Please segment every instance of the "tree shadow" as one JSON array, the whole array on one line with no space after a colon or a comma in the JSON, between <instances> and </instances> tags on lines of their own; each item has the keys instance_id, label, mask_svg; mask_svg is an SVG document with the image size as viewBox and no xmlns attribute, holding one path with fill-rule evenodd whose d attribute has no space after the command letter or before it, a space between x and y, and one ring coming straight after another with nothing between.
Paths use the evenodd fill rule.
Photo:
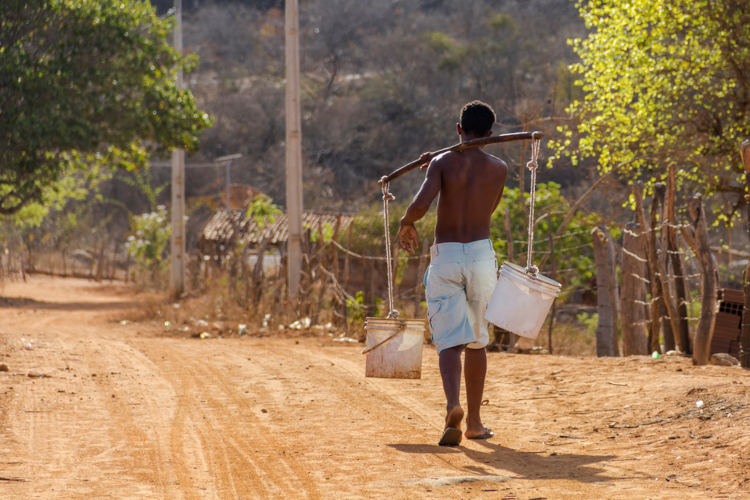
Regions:
<instances>
[{"instance_id":1,"label":"tree shadow","mask_svg":"<svg viewBox=\"0 0 750 500\"><path fill-rule=\"evenodd\" d=\"M70 311L83 310L97 311L102 310L117 310L134 308L142 306L142 303L132 301L90 302L50 302L21 297L0 297L0 309L6 308L25 309L54 310L68 310Z\"/></svg>"},{"instance_id":2,"label":"tree shadow","mask_svg":"<svg viewBox=\"0 0 750 500\"><path fill-rule=\"evenodd\" d=\"M487 441L476 441L487 449L486 451L471 449L461 446L450 448L433 445L396 443L387 445L403 453L426 454L462 454L481 465L465 467L466 469L480 474L497 474L497 470L513 472L518 478L535 480L566 479L587 483L604 482L614 480L619 478L606 475L604 469L593 464L617 458L613 455L556 454L548 455L542 452L531 452L519 451Z\"/></svg>"}]
</instances>

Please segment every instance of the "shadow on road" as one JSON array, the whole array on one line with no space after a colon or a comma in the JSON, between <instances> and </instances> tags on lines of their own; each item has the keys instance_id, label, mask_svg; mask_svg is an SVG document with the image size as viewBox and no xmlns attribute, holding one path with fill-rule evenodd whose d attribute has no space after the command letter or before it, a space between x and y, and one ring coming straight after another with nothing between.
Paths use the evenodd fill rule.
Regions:
<instances>
[{"instance_id":1,"label":"shadow on road","mask_svg":"<svg viewBox=\"0 0 750 500\"><path fill-rule=\"evenodd\" d=\"M516 473L517 478L534 480L541 479L566 479L589 483L609 481L619 478L605 475L602 468L591 466L595 463L607 461L616 457L612 455L589 455L563 454L547 455L540 452L527 452L515 450L486 441L477 441L485 447L486 451L469 449L462 446L451 448L442 447L437 445L413 444L389 444L388 446L405 453L424 454L454 454L461 453L481 465L476 467L471 466L466 469L483 474L488 474L486 467Z\"/></svg>"},{"instance_id":2,"label":"shadow on road","mask_svg":"<svg viewBox=\"0 0 750 500\"><path fill-rule=\"evenodd\" d=\"M0 297L0 308L34 309L49 310L67 310L71 311L84 310L94 311L103 310L115 310L128 309L142 306L142 303L132 301L88 302L79 301L77 302L54 302L40 301L28 298L18 297L9 298L5 297Z\"/></svg>"}]
</instances>

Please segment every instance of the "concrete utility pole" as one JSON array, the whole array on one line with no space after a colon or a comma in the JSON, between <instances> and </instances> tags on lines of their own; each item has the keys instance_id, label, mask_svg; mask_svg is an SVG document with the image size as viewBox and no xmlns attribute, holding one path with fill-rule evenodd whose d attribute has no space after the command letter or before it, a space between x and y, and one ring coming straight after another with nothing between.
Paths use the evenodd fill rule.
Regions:
<instances>
[{"instance_id":1,"label":"concrete utility pole","mask_svg":"<svg viewBox=\"0 0 750 500\"><path fill-rule=\"evenodd\" d=\"M184 149L174 149L172 152L171 215L171 271L170 292L173 297L179 297L185 290L185 223L184 219L185 209L185 188L184 184L185 178ZM177 54L182 55L182 0L175 0L175 18L174 47ZM177 88L183 88L182 70L178 68L177 73Z\"/></svg>"},{"instance_id":2,"label":"concrete utility pole","mask_svg":"<svg viewBox=\"0 0 750 500\"><path fill-rule=\"evenodd\" d=\"M286 82L286 204L288 223L287 266L288 289L290 297L296 297L300 281L302 258L301 244L302 226L302 173L301 140L300 99L299 64L298 0L286 0L285 5L285 48Z\"/></svg>"},{"instance_id":3,"label":"concrete utility pole","mask_svg":"<svg viewBox=\"0 0 750 500\"><path fill-rule=\"evenodd\" d=\"M231 199L230 190L231 185L230 180L230 169L232 161L236 159L242 158L242 154L239 153L218 157L214 160L218 163L226 162L225 169L225 202L227 211L231 211L231 207L230 200Z\"/></svg>"}]
</instances>

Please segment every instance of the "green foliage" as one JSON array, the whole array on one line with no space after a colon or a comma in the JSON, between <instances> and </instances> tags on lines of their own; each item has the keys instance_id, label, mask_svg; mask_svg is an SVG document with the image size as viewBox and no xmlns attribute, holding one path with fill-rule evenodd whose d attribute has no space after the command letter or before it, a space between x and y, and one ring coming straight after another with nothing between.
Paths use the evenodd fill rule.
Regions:
<instances>
[{"instance_id":1,"label":"green foliage","mask_svg":"<svg viewBox=\"0 0 750 500\"><path fill-rule=\"evenodd\" d=\"M385 256L384 222L382 204L374 204L366 209L361 211L353 221L351 230L352 238L350 248L356 252L367 255L378 256ZM392 244L397 242L397 237L400 221L408 205L408 201L389 202L389 222L390 236ZM422 245L422 240L427 239L430 246L434 238L434 228L436 220L435 210L430 210L422 219L415 224L419 237L419 244ZM428 248L422 248L421 252L428 253ZM338 238L345 238L344 233ZM341 240L345 244L349 243L345 240Z\"/></svg>"},{"instance_id":2,"label":"green foliage","mask_svg":"<svg viewBox=\"0 0 750 500\"><path fill-rule=\"evenodd\" d=\"M166 270L168 264L167 253L171 232L171 227L165 205L159 205L155 212L146 213L132 217L132 224L133 234L128 237L126 245L128 252L134 259L139 269L150 272L152 278L156 278L159 272Z\"/></svg>"},{"instance_id":3,"label":"green foliage","mask_svg":"<svg viewBox=\"0 0 750 500\"><path fill-rule=\"evenodd\" d=\"M311 227L306 225L310 231L310 238L311 242L316 243L322 238L323 243L330 243L333 237L334 231L333 225L329 222L325 222L319 230L317 227Z\"/></svg>"},{"instance_id":4,"label":"green foliage","mask_svg":"<svg viewBox=\"0 0 750 500\"><path fill-rule=\"evenodd\" d=\"M559 152L569 155L574 163L589 157L596 159L601 174L619 167L623 178L629 182L643 181L650 184L662 179L669 165L678 166L678 183L706 191L734 193L725 200L727 214L737 209L744 185L737 144L750 135L750 103L747 78L750 73L750 13L745 2L730 0L635 0L627 2L612 0L578 1L577 5L590 32L587 38L571 40L572 46L582 61L572 67L586 97L573 103L568 110L581 120L576 124L558 128L564 137L553 145Z\"/></svg>"},{"instance_id":5,"label":"green foliage","mask_svg":"<svg viewBox=\"0 0 750 500\"><path fill-rule=\"evenodd\" d=\"M575 215L562 234L554 243L556 266L558 270L566 270L563 281L564 292L590 281L594 276L595 268L589 230L596 224L594 216ZM504 258L509 257L509 244L505 228L505 216L506 210L510 216L514 263L525 266L527 242L529 193L520 193L518 188L506 187L500 203L491 220L490 234L495 246L496 253ZM553 182L536 184L535 211L537 221L534 230L534 262L538 266L543 256L547 255L548 259L545 268L541 272L549 272L550 265L549 255L550 249L549 236L556 233L565 215L570 208L570 204L561 194L559 184Z\"/></svg>"},{"instance_id":6,"label":"green foliage","mask_svg":"<svg viewBox=\"0 0 750 500\"><path fill-rule=\"evenodd\" d=\"M283 213L281 209L274 203L270 197L264 194L259 194L254 196L248 206L246 213L246 218L255 222L258 226L262 228L269 224L275 223L277 216Z\"/></svg>"},{"instance_id":7,"label":"green foliage","mask_svg":"<svg viewBox=\"0 0 750 500\"><path fill-rule=\"evenodd\" d=\"M591 314L584 312L576 314L576 318L578 322L585 326L586 329L590 336L595 336L598 323L598 313Z\"/></svg>"},{"instance_id":8,"label":"green foliage","mask_svg":"<svg viewBox=\"0 0 750 500\"><path fill-rule=\"evenodd\" d=\"M366 306L364 303L364 295L362 291L356 291L354 298L348 298L346 303L348 323L352 325L361 323L365 320Z\"/></svg>"},{"instance_id":9,"label":"green foliage","mask_svg":"<svg viewBox=\"0 0 750 500\"><path fill-rule=\"evenodd\" d=\"M148 2L136 0L5 0L0 25L0 162L0 213L12 214L30 202L43 200L46 187L55 183L63 172L99 165L116 165L127 169L142 165L146 158L146 147L162 151L172 147L197 148L199 131L210 124L210 117L198 110L191 92L177 87L175 77L177 68L188 68L193 59L180 57L168 44L172 21L159 19Z\"/></svg>"}]
</instances>

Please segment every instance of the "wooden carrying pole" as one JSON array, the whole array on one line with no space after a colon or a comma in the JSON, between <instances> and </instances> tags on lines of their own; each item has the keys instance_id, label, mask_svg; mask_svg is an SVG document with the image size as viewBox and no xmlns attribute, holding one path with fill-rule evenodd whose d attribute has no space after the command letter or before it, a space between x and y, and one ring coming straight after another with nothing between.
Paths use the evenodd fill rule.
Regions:
<instances>
[{"instance_id":1,"label":"wooden carrying pole","mask_svg":"<svg viewBox=\"0 0 750 500\"><path fill-rule=\"evenodd\" d=\"M521 132L504 134L476 139L460 143L454 145L428 154L401 167L380 179L379 183L387 183L416 168L428 163L434 158L439 155L448 152L457 152L476 147L479 147L491 144L521 140L542 139L543 133L539 131L533 132Z\"/></svg>"}]
</instances>

